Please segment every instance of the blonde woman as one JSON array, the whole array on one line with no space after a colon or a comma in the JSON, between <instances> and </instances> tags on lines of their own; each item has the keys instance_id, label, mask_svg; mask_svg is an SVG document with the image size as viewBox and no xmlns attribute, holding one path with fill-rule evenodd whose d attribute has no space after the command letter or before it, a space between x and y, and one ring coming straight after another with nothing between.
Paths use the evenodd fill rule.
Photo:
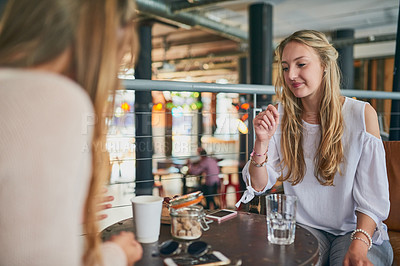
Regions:
<instances>
[{"instance_id":1,"label":"blonde woman","mask_svg":"<svg viewBox=\"0 0 400 266\"><path fill-rule=\"evenodd\" d=\"M2 231L0 239L0 265L131 265L142 257L142 248L131 232L124 232L112 238L110 242L100 243L96 221L96 211L99 194L109 175L109 164L105 146L106 127L104 118L110 110L107 99L119 85L117 75L123 55L130 50L134 56L135 38L132 20L135 11L131 0L8 0L0 21L0 167L0 226ZM80 243L82 230L85 234L86 244Z\"/></svg>"},{"instance_id":2,"label":"blonde woman","mask_svg":"<svg viewBox=\"0 0 400 266\"><path fill-rule=\"evenodd\" d=\"M256 137L251 158L243 170L243 177L248 186L243 202L248 202L253 196L265 192L278 180L283 181L285 194L295 194L298 198L297 221L309 228L318 239L320 251L319 265L392 265L393 253L385 226L382 222L387 218L390 207L384 148L380 136L376 112L368 103L340 96L340 75L337 63L338 53L329 43L325 35L314 30L303 30L294 33L282 41L276 50L279 69L276 84L276 91L279 101L277 107L269 105L266 110L258 114L253 121Z\"/></svg>"}]
</instances>

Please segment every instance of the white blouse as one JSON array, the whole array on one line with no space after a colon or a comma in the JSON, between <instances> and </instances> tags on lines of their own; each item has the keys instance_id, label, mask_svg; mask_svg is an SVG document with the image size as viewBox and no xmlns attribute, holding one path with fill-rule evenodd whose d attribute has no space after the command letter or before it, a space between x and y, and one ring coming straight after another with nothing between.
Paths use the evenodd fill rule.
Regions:
<instances>
[{"instance_id":1,"label":"white blouse","mask_svg":"<svg viewBox=\"0 0 400 266\"><path fill-rule=\"evenodd\" d=\"M304 141L303 145L306 168L306 172L302 182L294 186L287 182L283 182L285 194L290 194L298 196L297 222L338 235L343 235L356 229L357 218L355 210L367 215L373 219L377 225L373 238L373 243L380 245L383 240L388 240L387 227L382 222L388 217L390 206L388 184L385 159L385 152L382 140L372 135L366 131L364 110L367 103L350 98L346 98L342 108L344 123L344 133L342 139L342 143L344 151L344 161L340 166L343 175L337 173L334 178L334 186L322 186L314 175L314 159L320 140L320 125L309 124L303 121L304 127ZM249 184L243 196L237 204L249 202L255 196L263 193L274 185L281 173L278 166L282 153L280 148L281 134L281 128L279 127L269 143L267 169L269 178L268 183L262 192L257 192L251 186L248 161L242 172L244 181ZM277 111L283 116L283 108L280 103Z\"/></svg>"}]
</instances>

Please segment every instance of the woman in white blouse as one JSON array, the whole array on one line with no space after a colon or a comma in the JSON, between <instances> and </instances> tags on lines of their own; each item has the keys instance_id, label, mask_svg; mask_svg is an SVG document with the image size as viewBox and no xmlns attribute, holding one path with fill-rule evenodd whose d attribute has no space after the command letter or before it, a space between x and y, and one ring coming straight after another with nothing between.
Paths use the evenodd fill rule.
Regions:
<instances>
[{"instance_id":1,"label":"woman in white blouse","mask_svg":"<svg viewBox=\"0 0 400 266\"><path fill-rule=\"evenodd\" d=\"M142 257L142 248L131 232L124 232L101 244L96 221L97 198L110 173L108 155L105 145L106 131L105 116L109 114L110 106L108 99L119 85L117 76L124 54L134 48L135 39L133 20L135 12L132 0L8 0L0 21L0 202L0 225L1 229L0 246L0 265L63 265L67 266L84 265L106 265L121 266L132 265ZM82 230L85 234L85 246L81 241Z\"/></svg>"},{"instance_id":2,"label":"woman in white blouse","mask_svg":"<svg viewBox=\"0 0 400 266\"><path fill-rule=\"evenodd\" d=\"M320 256L319 265L392 265L393 253L385 226L382 222L387 218L390 207L384 148L380 136L376 111L367 103L340 96L340 74L337 62L338 53L329 43L325 35L314 30L302 30L294 33L282 41L276 50L279 68L276 89L279 102L277 107L269 105L266 110L258 114L253 121L256 137L251 158L243 170L243 177L248 186L242 201L247 202L256 194L260 194L271 188L277 180L283 181L285 194L292 194L298 196L297 222L307 226L319 240Z\"/></svg>"}]
</instances>

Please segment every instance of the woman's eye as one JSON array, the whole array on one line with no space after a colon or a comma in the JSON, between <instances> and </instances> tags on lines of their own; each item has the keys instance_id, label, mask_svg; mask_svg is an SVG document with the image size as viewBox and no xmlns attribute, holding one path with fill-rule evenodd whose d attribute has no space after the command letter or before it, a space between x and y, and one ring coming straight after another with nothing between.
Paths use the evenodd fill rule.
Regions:
<instances>
[{"instance_id":1,"label":"woman's eye","mask_svg":"<svg viewBox=\"0 0 400 266\"><path fill-rule=\"evenodd\" d=\"M285 72L287 72L289 68L288 67L284 67L281 69Z\"/></svg>"},{"instance_id":2,"label":"woman's eye","mask_svg":"<svg viewBox=\"0 0 400 266\"><path fill-rule=\"evenodd\" d=\"M307 64L301 63L297 65L299 66L297 67L301 67L300 68L306 65Z\"/></svg>"}]
</instances>

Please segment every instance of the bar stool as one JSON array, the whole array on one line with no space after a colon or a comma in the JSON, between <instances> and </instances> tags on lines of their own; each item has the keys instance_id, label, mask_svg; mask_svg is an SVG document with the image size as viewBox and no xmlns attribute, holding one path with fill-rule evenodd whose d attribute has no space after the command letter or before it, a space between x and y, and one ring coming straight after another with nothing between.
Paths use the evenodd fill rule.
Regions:
<instances>
[{"instance_id":1,"label":"bar stool","mask_svg":"<svg viewBox=\"0 0 400 266\"><path fill-rule=\"evenodd\" d=\"M153 188L157 188L158 192L160 197L164 197L164 191L162 181L162 176L165 175L169 174L169 172L165 169L159 169L155 172L153 172L154 180Z\"/></svg>"},{"instance_id":2,"label":"bar stool","mask_svg":"<svg viewBox=\"0 0 400 266\"><path fill-rule=\"evenodd\" d=\"M159 195L160 197L164 197L164 193L163 186L161 182L162 181L154 181L154 183L153 188L157 188L158 190Z\"/></svg>"},{"instance_id":3,"label":"bar stool","mask_svg":"<svg viewBox=\"0 0 400 266\"><path fill-rule=\"evenodd\" d=\"M227 191L229 187L233 187L235 190L235 202L239 201L238 200L238 194L240 190L240 186L239 183L236 184L232 182L232 173L228 173L228 183L225 184L225 182L221 182L219 194L220 196L220 208L225 208L227 207L226 196Z\"/></svg>"}]
</instances>

